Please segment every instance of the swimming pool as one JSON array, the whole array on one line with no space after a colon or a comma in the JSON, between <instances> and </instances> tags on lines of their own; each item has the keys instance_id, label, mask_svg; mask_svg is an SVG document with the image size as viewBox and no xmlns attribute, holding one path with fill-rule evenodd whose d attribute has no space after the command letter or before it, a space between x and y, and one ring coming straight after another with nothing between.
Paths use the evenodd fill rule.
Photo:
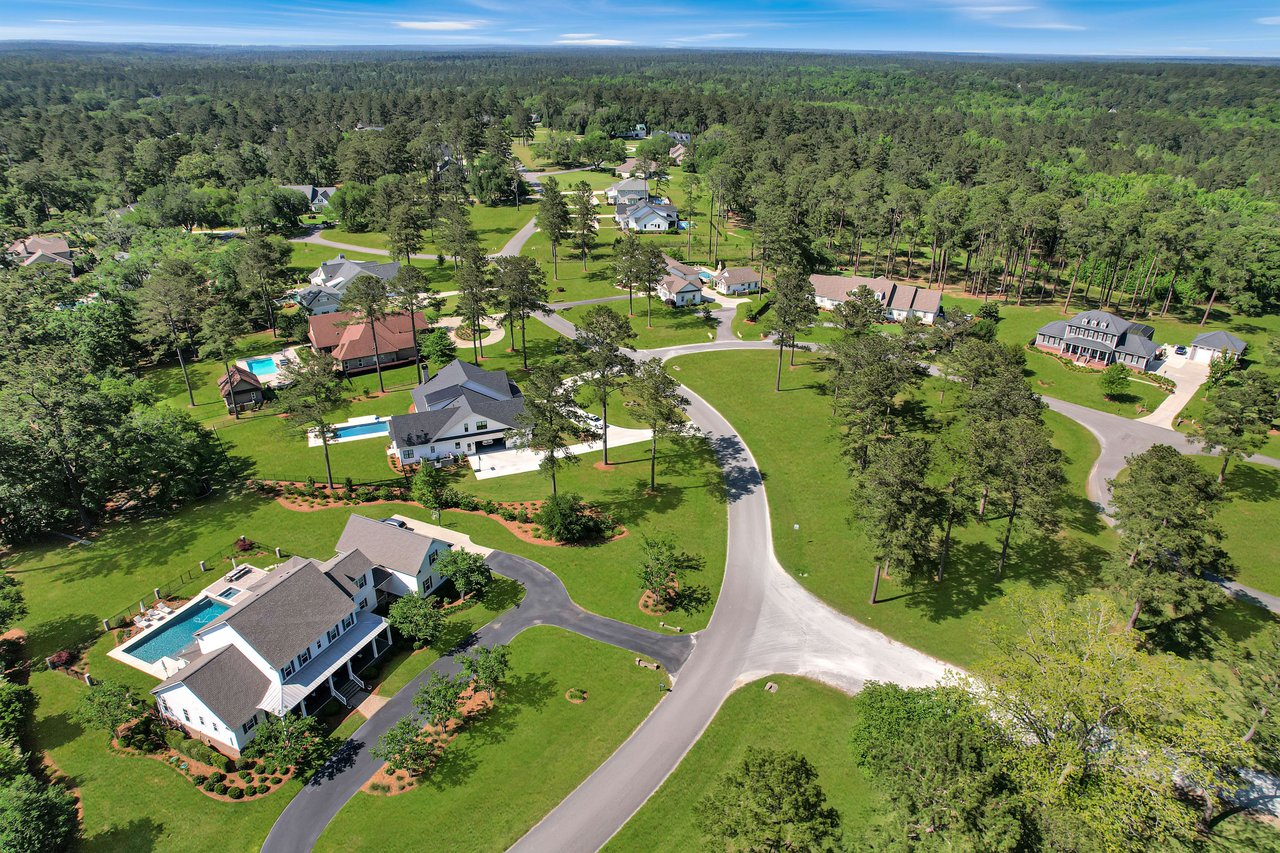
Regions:
<instances>
[{"instance_id":1,"label":"swimming pool","mask_svg":"<svg viewBox=\"0 0 1280 853\"><path fill-rule=\"evenodd\" d=\"M376 421L366 423L338 426L333 429L334 438L340 439L345 438L350 438L389 433L389 423L385 421Z\"/></svg>"},{"instance_id":2,"label":"swimming pool","mask_svg":"<svg viewBox=\"0 0 1280 853\"><path fill-rule=\"evenodd\" d=\"M142 640L124 649L125 653L152 665L164 657L176 657L179 652L192 643L196 631L215 620L229 609L229 605L203 598L160 625Z\"/></svg>"},{"instance_id":3,"label":"swimming pool","mask_svg":"<svg viewBox=\"0 0 1280 853\"><path fill-rule=\"evenodd\" d=\"M274 358L270 356L247 359L246 364L249 370L257 377L265 377L275 375L278 371L278 367Z\"/></svg>"}]
</instances>

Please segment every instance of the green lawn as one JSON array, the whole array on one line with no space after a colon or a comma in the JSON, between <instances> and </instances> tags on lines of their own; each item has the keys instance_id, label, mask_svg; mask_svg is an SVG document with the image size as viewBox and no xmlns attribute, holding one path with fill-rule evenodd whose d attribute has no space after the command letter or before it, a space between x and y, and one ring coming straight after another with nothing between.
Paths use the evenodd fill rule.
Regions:
<instances>
[{"instance_id":1,"label":"green lawn","mask_svg":"<svg viewBox=\"0 0 1280 853\"><path fill-rule=\"evenodd\" d=\"M1273 537L1280 528L1280 469L1246 462L1231 462L1224 481L1225 503L1217 516L1225 534L1224 546L1235 564L1239 583L1280 596L1280 542ZM1192 457L1208 472L1216 477L1221 463L1213 457Z\"/></svg>"},{"instance_id":2,"label":"green lawn","mask_svg":"<svg viewBox=\"0 0 1280 853\"><path fill-rule=\"evenodd\" d=\"M346 250L310 243L290 242L291 252L290 269L294 272L300 282L304 283L307 276L324 262L330 261L340 254L351 260L386 262L390 259L384 254ZM413 266L424 272L428 285L436 290L446 291L455 289L453 281L453 269L450 263L442 265L431 259L414 259ZM370 237L368 234L355 236Z\"/></svg>"},{"instance_id":3,"label":"green lawn","mask_svg":"<svg viewBox=\"0 0 1280 853\"><path fill-rule=\"evenodd\" d=\"M814 388L819 377L801 353L796 368L784 373L782 393L774 393L774 354L739 350L686 356L671 361L674 375L718 409L740 433L761 467L769 497L776 552L783 565L806 587L838 609L916 648L965 667L975 660L976 617L992 613L993 605L1014 585L1057 588L1069 592L1085 589L1108 557L1114 540L1085 496L1085 481L1099 447L1085 429L1050 411L1046 416L1058 446L1067 456L1068 496L1061 511L1067 533L1046 545L1014 544L1003 583L994 580L994 560L998 554L1000 526L975 524L958 531L944 584L908 588L894 578L880 583L881 604L868 605L873 564L864 535L850 522L852 500L846 466L839 453L828 399ZM923 399L936 415L945 415L948 408L936 406L940 379L927 382Z\"/></svg>"},{"instance_id":4,"label":"green lawn","mask_svg":"<svg viewBox=\"0 0 1280 853\"><path fill-rule=\"evenodd\" d=\"M84 731L70 716L85 685L64 675L52 672L33 673L31 683L39 698L34 729L37 746L46 751L59 769L73 779L80 791L84 813L84 841L80 848L88 853L118 853L160 850L205 853L210 850L257 851L274 821L301 786L296 781L262 799L249 802L218 802L197 791L186 777L150 758L112 753L107 747L107 736L99 730Z\"/></svg>"},{"instance_id":5,"label":"green lawn","mask_svg":"<svg viewBox=\"0 0 1280 853\"><path fill-rule=\"evenodd\" d=\"M631 328L638 334L633 346L639 349L650 349L684 344L703 343L714 340L716 325L714 319L705 319L696 308L675 308L666 305L654 297L652 302L651 313L652 328L647 323L651 319L644 295L637 295L634 303L635 313L630 319ZM563 310L560 315L577 325L593 306L580 306ZM620 301L606 304L608 308L625 317L628 303Z\"/></svg>"},{"instance_id":6,"label":"green lawn","mask_svg":"<svg viewBox=\"0 0 1280 853\"><path fill-rule=\"evenodd\" d=\"M742 686L727 699L708 728L664 784L603 849L612 853L630 851L706 849L696 822L696 807L712 785L739 763L749 745L800 752L813 764L829 804L839 811L847 840L857 840L860 827L875 819L880 806L873 782L851 763L846 742L855 715L849 698L835 689L802 678L772 675L768 680L779 684L778 693L766 693L763 679ZM655 847L655 839L661 839L661 847Z\"/></svg>"},{"instance_id":7,"label":"green lawn","mask_svg":"<svg viewBox=\"0 0 1280 853\"><path fill-rule=\"evenodd\" d=\"M626 292L614 287L614 276L612 266L613 248L612 243L617 232L605 239L598 235L584 270L580 253L565 242L559 247L558 280L553 270L550 244L544 232L538 231L526 243L521 254L537 259L546 276L551 302L564 302L620 295Z\"/></svg>"},{"instance_id":8,"label":"green lawn","mask_svg":"<svg viewBox=\"0 0 1280 853\"><path fill-rule=\"evenodd\" d=\"M631 733L661 696L657 688L666 678L633 664L634 654L549 627L537 627L520 634L512 643L512 676L503 696L489 714L471 724L449 747L444 758L418 789L394 796L359 794L335 817L316 847L317 851L396 850L502 851L506 849L581 782ZM565 692L574 687L587 690L589 700L576 706L565 700Z\"/></svg>"},{"instance_id":9,"label":"green lawn","mask_svg":"<svg viewBox=\"0 0 1280 853\"><path fill-rule=\"evenodd\" d=\"M536 214L536 204L523 202L518 209L514 204L493 206L475 204L470 209L472 227L486 252L496 252ZM377 231L365 232L351 232L336 226L322 230L321 236L332 241L374 249L389 249L386 233ZM431 255L439 252L432 231L424 231L424 245L417 253Z\"/></svg>"}]
</instances>

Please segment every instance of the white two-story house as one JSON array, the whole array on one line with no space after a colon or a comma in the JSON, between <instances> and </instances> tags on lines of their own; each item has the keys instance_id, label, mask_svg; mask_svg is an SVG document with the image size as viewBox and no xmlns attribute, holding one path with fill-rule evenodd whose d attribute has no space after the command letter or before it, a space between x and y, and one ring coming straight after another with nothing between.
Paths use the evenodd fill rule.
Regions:
<instances>
[{"instance_id":1,"label":"white two-story house","mask_svg":"<svg viewBox=\"0 0 1280 853\"><path fill-rule=\"evenodd\" d=\"M524 400L520 389L509 380L505 371L490 371L456 359L411 392L413 410L409 414L393 416L389 421L390 443L387 453L396 457L401 465L413 465L455 456L468 456L485 450L504 448L506 431L515 427L517 416L524 411Z\"/></svg>"},{"instance_id":2,"label":"white two-story house","mask_svg":"<svg viewBox=\"0 0 1280 853\"><path fill-rule=\"evenodd\" d=\"M332 699L353 708L366 688L358 673L392 646L391 630L385 619L372 612L383 597L432 592L443 580L430 569L448 543L360 516L350 517L336 556L324 562L295 556L266 573L251 568L253 582L236 591L228 607L226 583L213 586L155 630L174 631L181 642L183 630L207 622L190 633L192 643L164 658L175 671L153 690L161 714L222 751L238 754L253 737L256 727L270 715L311 714Z\"/></svg>"}]
</instances>

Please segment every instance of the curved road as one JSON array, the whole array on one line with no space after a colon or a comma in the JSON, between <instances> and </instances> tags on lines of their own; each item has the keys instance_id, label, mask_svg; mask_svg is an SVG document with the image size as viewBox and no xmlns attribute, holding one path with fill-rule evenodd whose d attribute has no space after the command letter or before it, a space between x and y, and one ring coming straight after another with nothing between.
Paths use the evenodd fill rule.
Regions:
<instances>
[{"instance_id":1,"label":"curved road","mask_svg":"<svg viewBox=\"0 0 1280 853\"><path fill-rule=\"evenodd\" d=\"M532 560L496 550L485 559L495 571L522 584L527 592L521 602L477 631L469 644L490 646L507 643L526 628L538 625L552 625L653 658L674 675L689 655L695 642L691 635L662 635L587 612L573 603L558 577ZM330 821L382 764L369 750L393 724L413 711L413 697L432 672L451 674L459 672L458 654L466 650L462 647L439 659L401 690L363 724L291 802L276 821L261 849L267 853L291 853L312 849Z\"/></svg>"},{"instance_id":2,"label":"curved road","mask_svg":"<svg viewBox=\"0 0 1280 853\"><path fill-rule=\"evenodd\" d=\"M291 238L290 242L305 243L323 246L345 251L349 251L390 257L390 250L362 246L330 240L322 236L323 227L317 226L301 237ZM527 241L536 231L536 217L531 217L504 245L500 250L490 255L490 258L506 255L518 255ZM437 254L413 253L411 257L418 260L436 260Z\"/></svg>"}]
</instances>

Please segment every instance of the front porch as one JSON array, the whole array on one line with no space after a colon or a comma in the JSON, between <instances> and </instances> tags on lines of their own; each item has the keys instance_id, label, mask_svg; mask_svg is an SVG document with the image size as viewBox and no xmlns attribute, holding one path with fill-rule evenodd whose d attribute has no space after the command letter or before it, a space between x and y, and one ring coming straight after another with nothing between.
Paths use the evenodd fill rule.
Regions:
<instances>
[{"instance_id":1,"label":"front porch","mask_svg":"<svg viewBox=\"0 0 1280 853\"><path fill-rule=\"evenodd\" d=\"M287 680L281 689L280 706L283 712L297 709L304 715L321 708L325 702L334 699L346 707L353 707L359 703L358 695L369 688L358 674L387 652L392 646L391 627L383 618L361 611L354 626L319 653L304 667Z\"/></svg>"}]
</instances>

